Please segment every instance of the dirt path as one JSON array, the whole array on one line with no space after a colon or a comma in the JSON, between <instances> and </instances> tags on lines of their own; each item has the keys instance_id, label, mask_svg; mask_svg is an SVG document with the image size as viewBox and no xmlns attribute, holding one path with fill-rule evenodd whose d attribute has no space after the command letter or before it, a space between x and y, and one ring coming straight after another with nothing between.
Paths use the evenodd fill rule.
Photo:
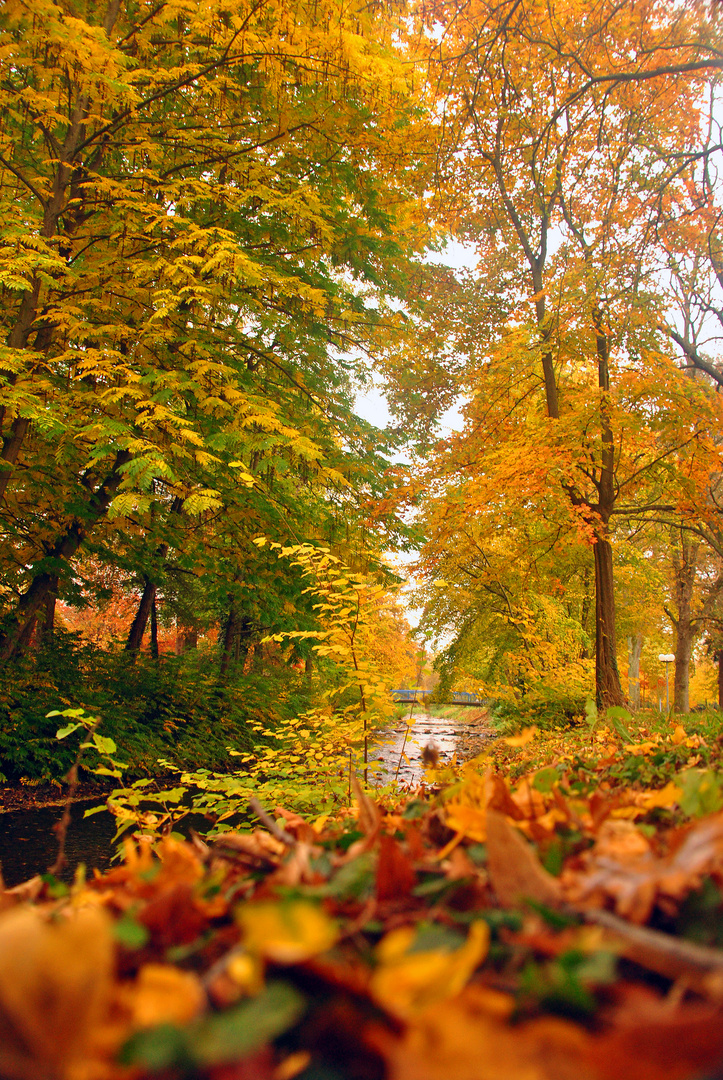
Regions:
<instances>
[{"instance_id":1,"label":"dirt path","mask_svg":"<svg viewBox=\"0 0 723 1080\"><path fill-rule=\"evenodd\" d=\"M435 715L433 707L425 711L417 705L412 713L406 712L389 731L387 740L384 744L374 748L371 757L382 762L384 767L378 778L384 782L396 779L402 787L412 787L419 783L423 777L424 765L421 755L425 747L435 747L441 761L450 761L456 752L457 760L467 760L481 752L485 744L494 734L487 710L473 707L457 707L452 715Z\"/></svg>"}]
</instances>

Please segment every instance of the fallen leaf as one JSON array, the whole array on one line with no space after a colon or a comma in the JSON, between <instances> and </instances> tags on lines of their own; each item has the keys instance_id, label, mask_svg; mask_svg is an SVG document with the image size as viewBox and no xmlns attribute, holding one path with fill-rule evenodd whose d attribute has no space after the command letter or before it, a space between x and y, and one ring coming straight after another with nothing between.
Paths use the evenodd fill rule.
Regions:
<instances>
[{"instance_id":1,"label":"fallen leaf","mask_svg":"<svg viewBox=\"0 0 723 1080\"><path fill-rule=\"evenodd\" d=\"M539 729L534 725L523 730L520 735L504 737L502 740L507 746L520 748L529 744L538 733Z\"/></svg>"},{"instance_id":2,"label":"fallen leaf","mask_svg":"<svg viewBox=\"0 0 723 1080\"><path fill-rule=\"evenodd\" d=\"M379 856L376 875L376 889L377 899L381 902L388 901L401 900L409 896L416 882L416 876L412 863L398 842L391 836L385 834L380 837L379 848Z\"/></svg>"},{"instance_id":3,"label":"fallen leaf","mask_svg":"<svg viewBox=\"0 0 723 1080\"><path fill-rule=\"evenodd\" d=\"M0 915L0 1074L4 1079L51 1075L64 1076L70 1064L84 1056L91 1042L94 1027L103 1019L110 1000L113 959L113 946L108 917L97 907L78 910L50 921L38 909L22 907Z\"/></svg>"},{"instance_id":4,"label":"fallen leaf","mask_svg":"<svg viewBox=\"0 0 723 1080\"><path fill-rule=\"evenodd\" d=\"M471 985L455 999L439 1003L409 1023L400 1037L387 1030L377 1029L369 1036L386 1057L389 1080L594 1080L595 1074L588 1060L590 1038L582 1029L567 1021L545 1018L511 1027L506 1021L512 1006L512 999L499 1001L508 997Z\"/></svg>"},{"instance_id":5,"label":"fallen leaf","mask_svg":"<svg viewBox=\"0 0 723 1080\"><path fill-rule=\"evenodd\" d=\"M457 949L438 948L415 951L417 931L414 927L403 927L388 933L377 946L376 955L379 963L372 975L370 987L373 996L390 1014L403 1018L412 1016L430 1005L460 993L486 955L489 944L489 926L481 920L472 923L466 942Z\"/></svg>"},{"instance_id":6,"label":"fallen leaf","mask_svg":"<svg viewBox=\"0 0 723 1080\"><path fill-rule=\"evenodd\" d=\"M193 972L186 972L167 964L146 964L140 970L135 984L126 988L123 1000L131 1014L131 1019L133 1027L149 1027L163 1023L186 1024L201 1012L206 1002L206 996L198 978Z\"/></svg>"},{"instance_id":7,"label":"fallen leaf","mask_svg":"<svg viewBox=\"0 0 723 1080\"><path fill-rule=\"evenodd\" d=\"M528 898L547 905L553 905L559 902L561 895L559 883L542 866L533 849L515 827L510 824L504 816L490 809L487 815L487 848L489 876L493 887L501 904L506 907L513 906Z\"/></svg>"},{"instance_id":8,"label":"fallen leaf","mask_svg":"<svg viewBox=\"0 0 723 1080\"><path fill-rule=\"evenodd\" d=\"M248 903L237 908L236 918L243 931L245 948L251 953L282 964L296 964L324 952L333 946L338 938L338 928L321 907L305 900L297 901Z\"/></svg>"}]
</instances>

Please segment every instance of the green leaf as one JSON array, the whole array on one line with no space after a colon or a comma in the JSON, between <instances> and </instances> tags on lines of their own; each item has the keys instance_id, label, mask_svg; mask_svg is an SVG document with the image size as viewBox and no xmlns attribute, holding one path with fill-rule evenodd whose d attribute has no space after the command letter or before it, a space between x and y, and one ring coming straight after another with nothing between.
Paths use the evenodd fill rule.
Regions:
<instances>
[{"instance_id":1,"label":"green leaf","mask_svg":"<svg viewBox=\"0 0 723 1080\"><path fill-rule=\"evenodd\" d=\"M153 1029L137 1032L123 1047L120 1058L122 1064L139 1066L153 1072L174 1068L189 1073L194 1066L210 1066L243 1058L289 1029L300 1017L305 1008L305 999L290 985L280 982L271 983L259 996L236 1007L203 1019L182 1030L169 1025L161 1025Z\"/></svg>"},{"instance_id":2,"label":"green leaf","mask_svg":"<svg viewBox=\"0 0 723 1080\"><path fill-rule=\"evenodd\" d=\"M61 740L74 732L80 728L84 727L84 725L80 723L72 723L56 731L56 739ZM56 715L60 715L57 712Z\"/></svg>"},{"instance_id":3,"label":"green leaf","mask_svg":"<svg viewBox=\"0 0 723 1080\"><path fill-rule=\"evenodd\" d=\"M92 737L93 744L100 753L109 754L115 753L117 750L117 745L113 739L94 733Z\"/></svg>"},{"instance_id":4,"label":"green leaf","mask_svg":"<svg viewBox=\"0 0 723 1080\"><path fill-rule=\"evenodd\" d=\"M128 949L135 950L142 948L148 943L150 936L148 929L128 914L124 914L113 926L113 932L117 941Z\"/></svg>"}]
</instances>

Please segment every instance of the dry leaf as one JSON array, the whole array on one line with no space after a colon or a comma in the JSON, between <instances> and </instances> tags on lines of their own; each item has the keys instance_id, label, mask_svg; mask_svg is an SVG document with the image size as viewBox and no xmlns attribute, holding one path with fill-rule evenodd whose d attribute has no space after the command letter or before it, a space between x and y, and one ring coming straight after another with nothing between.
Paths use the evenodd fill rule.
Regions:
<instances>
[{"instance_id":1,"label":"dry leaf","mask_svg":"<svg viewBox=\"0 0 723 1080\"><path fill-rule=\"evenodd\" d=\"M376 889L377 899L381 902L399 900L408 897L416 882L416 876L412 863L399 843L391 836L385 834L380 837L379 848L379 854L376 877Z\"/></svg>"},{"instance_id":2,"label":"dry leaf","mask_svg":"<svg viewBox=\"0 0 723 1080\"><path fill-rule=\"evenodd\" d=\"M198 977L194 973L183 971L171 965L157 964L147 964L142 967L134 984L126 989L122 999L131 1013L132 1026L137 1027L149 1027L164 1023L181 1024L187 1023L200 1013L206 1002L206 997Z\"/></svg>"},{"instance_id":3,"label":"dry leaf","mask_svg":"<svg viewBox=\"0 0 723 1080\"><path fill-rule=\"evenodd\" d=\"M515 827L510 824L504 816L490 809L487 815L487 839L488 869L491 882L502 906L513 906L528 898L549 905L555 905L561 898L560 884L541 865L534 851Z\"/></svg>"},{"instance_id":4,"label":"dry leaf","mask_svg":"<svg viewBox=\"0 0 723 1080\"><path fill-rule=\"evenodd\" d=\"M542 1019L512 1027L506 1021L513 1002L507 998L508 1009L500 1008L500 1000L507 997L481 987L470 986L455 999L439 1003L409 1024L400 1038L387 1031L376 1030L370 1037L387 1059L388 1080L594 1080L595 1075L587 1061L589 1036L577 1026L562 1020Z\"/></svg>"},{"instance_id":5,"label":"dry leaf","mask_svg":"<svg viewBox=\"0 0 723 1080\"><path fill-rule=\"evenodd\" d=\"M113 958L113 948L108 918L98 907L79 910L51 921L35 908L18 908L0 916L0 1074L5 1078L22 1077L65 1076L70 1065L86 1053L96 1025L103 1019L110 999Z\"/></svg>"},{"instance_id":6,"label":"dry leaf","mask_svg":"<svg viewBox=\"0 0 723 1080\"><path fill-rule=\"evenodd\" d=\"M298 963L324 952L333 946L338 938L338 928L320 907L306 900L297 901L249 903L238 908L236 912L237 920L243 931L245 948L251 953L282 964Z\"/></svg>"},{"instance_id":7,"label":"dry leaf","mask_svg":"<svg viewBox=\"0 0 723 1080\"><path fill-rule=\"evenodd\" d=\"M459 949L450 950L441 948L413 951L416 937L416 928L408 926L392 931L385 936L377 947L376 953L379 965L373 972L370 985L373 996L390 1014L403 1018L413 1016L433 1004L459 994L485 957L489 946L489 928L486 922L478 921L471 925L466 942Z\"/></svg>"}]
</instances>

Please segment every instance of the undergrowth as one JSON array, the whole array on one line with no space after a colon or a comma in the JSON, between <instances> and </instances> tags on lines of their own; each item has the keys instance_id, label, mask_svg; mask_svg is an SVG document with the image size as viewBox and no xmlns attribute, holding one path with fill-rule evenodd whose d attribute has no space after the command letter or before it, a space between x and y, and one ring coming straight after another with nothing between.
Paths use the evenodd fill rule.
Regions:
<instances>
[{"instance_id":1,"label":"undergrowth","mask_svg":"<svg viewBox=\"0 0 723 1080\"><path fill-rule=\"evenodd\" d=\"M130 777L158 774L160 757L179 768L226 769L229 761L227 746L245 753L255 742L249 726L263 719L271 728L307 707L309 691L302 675L281 664L273 672L253 671L225 685L219 681L214 655L201 649L180 657L164 654L158 660L142 655L133 659L121 650L103 650L80 640L78 636L58 630L51 650L0 673L0 781L14 783L22 780L57 781L65 775L74 757L73 748L56 742L57 719L46 716L50 711L72 707L102 717L104 735L113 739Z\"/></svg>"}]
</instances>

